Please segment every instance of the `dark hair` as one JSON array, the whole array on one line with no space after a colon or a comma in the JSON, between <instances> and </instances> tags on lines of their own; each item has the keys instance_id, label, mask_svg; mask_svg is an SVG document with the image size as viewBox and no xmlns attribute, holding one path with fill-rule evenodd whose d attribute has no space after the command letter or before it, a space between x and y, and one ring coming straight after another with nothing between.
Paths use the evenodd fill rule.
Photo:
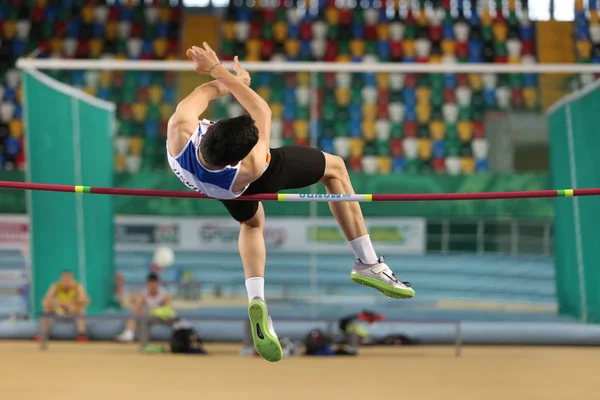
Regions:
<instances>
[{"instance_id":1,"label":"dark hair","mask_svg":"<svg viewBox=\"0 0 600 400\"><path fill-rule=\"evenodd\" d=\"M149 282L158 282L159 280L159 276L155 273L153 272L149 274L147 280Z\"/></svg>"},{"instance_id":2,"label":"dark hair","mask_svg":"<svg viewBox=\"0 0 600 400\"><path fill-rule=\"evenodd\" d=\"M65 269L61 271L61 274L69 274L74 276L74 274L71 270Z\"/></svg>"},{"instance_id":3,"label":"dark hair","mask_svg":"<svg viewBox=\"0 0 600 400\"><path fill-rule=\"evenodd\" d=\"M223 119L213 124L203 136L200 146L200 151L203 158L207 163L215 166L222 167L235 164L247 156L258 141L258 130L251 117L244 115L237 117Z\"/></svg>"}]
</instances>

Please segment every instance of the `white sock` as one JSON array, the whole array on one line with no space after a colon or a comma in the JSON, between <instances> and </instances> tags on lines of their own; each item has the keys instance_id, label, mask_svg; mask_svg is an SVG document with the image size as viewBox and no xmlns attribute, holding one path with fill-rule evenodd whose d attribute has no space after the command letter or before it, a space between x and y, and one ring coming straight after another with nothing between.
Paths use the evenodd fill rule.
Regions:
<instances>
[{"instance_id":1,"label":"white sock","mask_svg":"<svg viewBox=\"0 0 600 400\"><path fill-rule=\"evenodd\" d=\"M369 235L366 235L355 239L348 242L349 243L356 258L365 264L375 264L378 262L378 258L371 241Z\"/></svg>"},{"instance_id":2,"label":"white sock","mask_svg":"<svg viewBox=\"0 0 600 400\"><path fill-rule=\"evenodd\" d=\"M264 277L253 277L249 278L245 281L249 302L253 300L255 297L259 297L264 300L265 299L264 290Z\"/></svg>"},{"instance_id":3,"label":"white sock","mask_svg":"<svg viewBox=\"0 0 600 400\"><path fill-rule=\"evenodd\" d=\"M134 332L130 330L125 330L123 333L123 334L126 339L130 339L130 340L134 338Z\"/></svg>"}]
</instances>

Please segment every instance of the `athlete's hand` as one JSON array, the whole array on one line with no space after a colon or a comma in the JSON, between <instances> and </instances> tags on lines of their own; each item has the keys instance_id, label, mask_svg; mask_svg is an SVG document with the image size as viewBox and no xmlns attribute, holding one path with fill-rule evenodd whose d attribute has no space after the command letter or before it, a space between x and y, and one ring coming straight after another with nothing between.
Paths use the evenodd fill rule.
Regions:
<instances>
[{"instance_id":1,"label":"athlete's hand","mask_svg":"<svg viewBox=\"0 0 600 400\"><path fill-rule=\"evenodd\" d=\"M199 73L205 75L209 75L209 73L214 66L220 64L220 60L216 54L208 44L205 41L203 44L203 48L194 46L188 49L186 53L187 57L194 61L195 66L195 70Z\"/></svg>"},{"instance_id":2,"label":"athlete's hand","mask_svg":"<svg viewBox=\"0 0 600 400\"><path fill-rule=\"evenodd\" d=\"M245 84L245 85L250 86L251 79L250 75L241 65L239 61L238 56L234 56L234 61L232 65L233 70L236 72L236 78L238 79Z\"/></svg>"}]
</instances>

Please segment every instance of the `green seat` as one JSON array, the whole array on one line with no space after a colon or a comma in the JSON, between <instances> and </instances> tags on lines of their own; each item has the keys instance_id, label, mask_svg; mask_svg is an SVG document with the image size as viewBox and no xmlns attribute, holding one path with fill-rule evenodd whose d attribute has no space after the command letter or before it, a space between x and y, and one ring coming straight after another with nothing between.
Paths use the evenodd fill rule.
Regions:
<instances>
[{"instance_id":1,"label":"green seat","mask_svg":"<svg viewBox=\"0 0 600 400\"><path fill-rule=\"evenodd\" d=\"M285 94L283 88L279 87L281 88L273 88L271 91L271 95L270 102L275 103L282 103L284 99Z\"/></svg>"},{"instance_id":2,"label":"green seat","mask_svg":"<svg viewBox=\"0 0 600 400\"><path fill-rule=\"evenodd\" d=\"M133 128L132 123L131 121L123 120L120 121L119 130L119 135L122 136L127 137L131 137L133 132Z\"/></svg>"},{"instance_id":3,"label":"green seat","mask_svg":"<svg viewBox=\"0 0 600 400\"><path fill-rule=\"evenodd\" d=\"M446 157L459 157L460 155L460 142L456 139L457 140L452 140L446 139Z\"/></svg>"},{"instance_id":4,"label":"green seat","mask_svg":"<svg viewBox=\"0 0 600 400\"><path fill-rule=\"evenodd\" d=\"M429 77L429 83L433 92L438 90L441 94L443 90L443 75L438 73L434 74L430 74Z\"/></svg>"},{"instance_id":5,"label":"green seat","mask_svg":"<svg viewBox=\"0 0 600 400\"><path fill-rule=\"evenodd\" d=\"M143 30L143 38L149 40L154 40L157 36L157 32L156 25L154 24L145 24Z\"/></svg>"},{"instance_id":6,"label":"green seat","mask_svg":"<svg viewBox=\"0 0 600 400\"><path fill-rule=\"evenodd\" d=\"M390 145L388 140L378 140L376 141L376 145L377 155L380 156L389 156L390 154Z\"/></svg>"},{"instance_id":7,"label":"green seat","mask_svg":"<svg viewBox=\"0 0 600 400\"><path fill-rule=\"evenodd\" d=\"M350 117L348 109L345 107L338 107L336 113L336 120L346 123L349 121Z\"/></svg>"},{"instance_id":8,"label":"green seat","mask_svg":"<svg viewBox=\"0 0 600 400\"><path fill-rule=\"evenodd\" d=\"M163 72L161 71L153 71L151 77L151 85L154 85L164 87L165 85L165 76Z\"/></svg>"},{"instance_id":9,"label":"green seat","mask_svg":"<svg viewBox=\"0 0 600 400\"><path fill-rule=\"evenodd\" d=\"M73 7L60 7L59 6L58 11L57 19L62 22L66 22L71 19L71 18ZM10 10L12 7L8 9Z\"/></svg>"},{"instance_id":10,"label":"green seat","mask_svg":"<svg viewBox=\"0 0 600 400\"><path fill-rule=\"evenodd\" d=\"M416 158L414 159L408 159L406 163L405 170L406 173L411 173L416 174L420 172L420 160Z\"/></svg>"},{"instance_id":11,"label":"green seat","mask_svg":"<svg viewBox=\"0 0 600 400\"><path fill-rule=\"evenodd\" d=\"M399 139L403 138L404 135L403 124L399 122L392 122L390 128L390 137L393 139Z\"/></svg>"},{"instance_id":12,"label":"green seat","mask_svg":"<svg viewBox=\"0 0 600 400\"><path fill-rule=\"evenodd\" d=\"M509 74L509 84L510 88L515 89L519 89L523 87L523 78L522 74Z\"/></svg>"},{"instance_id":13,"label":"green seat","mask_svg":"<svg viewBox=\"0 0 600 400\"><path fill-rule=\"evenodd\" d=\"M160 113L160 109L158 105L150 104L148 107L147 119L150 121L160 121L161 117Z\"/></svg>"},{"instance_id":14,"label":"green seat","mask_svg":"<svg viewBox=\"0 0 600 400\"><path fill-rule=\"evenodd\" d=\"M316 73L316 82L317 88L323 88L324 86L324 82L325 78L324 77L324 73L320 72L318 73Z\"/></svg>"},{"instance_id":15,"label":"green seat","mask_svg":"<svg viewBox=\"0 0 600 400\"><path fill-rule=\"evenodd\" d=\"M145 127L143 123L136 123L132 122L132 128L131 135L135 137L144 137L145 135ZM150 141L149 141L150 143L152 142Z\"/></svg>"},{"instance_id":16,"label":"green seat","mask_svg":"<svg viewBox=\"0 0 600 400\"><path fill-rule=\"evenodd\" d=\"M349 41L344 40L339 42L338 55L349 55L350 53L350 46Z\"/></svg>"},{"instance_id":17,"label":"green seat","mask_svg":"<svg viewBox=\"0 0 600 400\"><path fill-rule=\"evenodd\" d=\"M377 147L374 141L369 141L365 143L365 144L363 152L363 156L376 156L377 154Z\"/></svg>"},{"instance_id":18,"label":"green seat","mask_svg":"<svg viewBox=\"0 0 600 400\"><path fill-rule=\"evenodd\" d=\"M323 129L322 136L325 138L331 138L335 137L336 132L336 128L335 123L334 121L330 122L325 122L323 125Z\"/></svg>"},{"instance_id":19,"label":"green seat","mask_svg":"<svg viewBox=\"0 0 600 400\"><path fill-rule=\"evenodd\" d=\"M323 103L325 104L336 105L336 103L335 90L331 89L325 89L323 99Z\"/></svg>"},{"instance_id":20,"label":"green seat","mask_svg":"<svg viewBox=\"0 0 600 400\"><path fill-rule=\"evenodd\" d=\"M228 117L228 112L227 105L221 104L219 104L214 106L213 111L214 115L214 119L218 120L223 119Z\"/></svg>"},{"instance_id":21,"label":"green seat","mask_svg":"<svg viewBox=\"0 0 600 400\"><path fill-rule=\"evenodd\" d=\"M518 17L517 16L515 11L511 11L507 19L507 25L509 28L510 29L518 29L519 25Z\"/></svg>"},{"instance_id":22,"label":"green seat","mask_svg":"<svg viewBox=\"0 0 600 400\"><path fill-rule=\"evenodd\" d=\"M335 122L336 118L337 107L333 104L327 103L323 105L323 107L322 118L324 122Z\"/></svg>"},{"instance_id":23,"label":"green seat","mask_svg":"<svg viewBox=\"0 0 600 400\"><path fill-rule=\"evenodd\" d=\"M296 119L301 120L309 120L310 118L310 110L308 105L300 106L299 104L296 108Z\"/></svg>"},{"instance_id":24,"label":"green seat","mask_svg":"<svg viewBox=\"0 0 600 400\"><path fill-rule=\"evenodd\" d=\"M433 109L432 112L430 119L432 121L443 121L443 113L441 109Z\"/></svg>"},{"instance_id":25,"label":"green seat","mask_svg":"<svg viewBox=\"0 0 600 400\"><path fill-rule=\"evenodd\" d=\"M417 136L420 138L429 138L430 136L429 126L425 124L421 124L423 125L419 125L417 131Z\"/></svg>"},{"instance_id":26,"label":"green seat","mask_svg":"<svg viewBox=\"0 0 600 400\"><path fill-rule=\"evenodd\" d=\"M277 9L275 16L276 21L287 21L287 16L286 9L282 8L278 8L280 9Z\"/></svg>"},{"instance_id":27,"label":"green seat","mask_svg":"<svg viewBox=\"0 0 600 400\"><path fill-rule=\"evenodd\" d=\"M428 87L430 86L430 82L429 75L427 74L417 74L417 79L416 86L419 87Z\"/></svg>"},{"instance_id":28,"label":"green seat","mask_svg":"<svg viewBox=\"0 0 600 400\"><path fill-rule=\"evenodd\" d=\"M273 25L271 24L264 24L261 31L261 35L263 39L272 40L274 37L274 32Z\"/></svg>"},{"instance_id":29,"label":"green seat","mask_svg":"<svg viewBox=\"0 0 600 400\"><path fill-rule=\"evenodd\" d=\"M128 104L132 104L136 101L135 88L131 89L124 87L122 91L121 101L124 103Z\"/></svg>"},{"instance_id":30,"label":"green seat","mask_svg":"<svg viewBox=\"0 0 600 400\"><path fill-rule=\"evenodd\" d=\"M232 57L234 54L234 49L235 45L234 41L228 41L224 40L221 45L221 53L223 56Z\"/></svg>"},{"instance_id":31,"label":"green seat","mask_svg":"<svg viewBox=\"0 0 600 400\"><path fill-rule=\"evenodd\" d=\"M414 40L416 38L417 34L417 26L413 24L414 25L407 25L405 29L404 35L404 39L410 40Z\"/></svg>"},{"instance_id":32,"label":"green seat","mask_svg":"<svg viewBox=\"0 0 600 400\"><path fill-rule=\"evenodd\" d=\"M284 138L282 142L283 146L290 146L294 144L294 139L292 138Z\"/></svg>"},{"instance_id":33,"label":"green seat","mask_svg":"<svg viewBox=\"0 0 600 400\"><path fill-rule=\"evenodd\" d=\"M285 78L283 74L277 73L278 74L273 74L271 77L271 86L273 90L279 89L283 89L285 86Z\"/></svg>"},{"instance_id":34,"label":"green seat","mask_svg":"<svg viewBox=\"0 0 600 400\"><path fill-rule=\"evenodd\" d=\"M444 104L443 93L441 89L433 89L431 93L431 104L432 106L437 108L441 108Z\"/></svg>"},{"instance_id":35,"label":"green seat","mask_svg":"<svg viewBox=\"0 0 600 400\"><path fill-rule=\"evenodd\" d=\"M483 121L485 109L479 109L477 110L473 110L472 115L471 117L473 121Z\"/></svg>"},{"instance_id":36,"label":"green seat","mask_svg":"<svg viewBox=\"0 0 600 400\"><path fill-rule=\"evenodd\" d=\"M507 49L506 42L495 42L494 47L496 57L497 56L502 57L506 57L508 54Z\"/></svg>"},{"instance_id":37,"label":"green seat","mask_svg":"<svg viewBox=\"0 0 600 400\"><path fill-rule=\"evenodd\" d=\"M482 26L481 29L481 36L483 41L486 42L491 42L494 40L493 29L491 26Z\"/></svg>"},{"instance_id":38,"label":"green seat","mask_svg":"<svg viewBox=\"0 0 600 400\"><path fill-rule=\"evenodd\" d=\"M361 90L362 89L364 85L364 81L361 73L352 73L351 78L351 89L357 89Z\"/></svg>"},{"instance_id":39,"label":"green seat","mask_svg":"<svg viewBox=\"0 0 600 400\"><path fill-rule=\"evenodd\" d=\"M472 146L470 142L466 143L462 143L460 146L460 156L463 157L472 157L473 155Z\"/></svg>"},{"instance_id":40,"label":"green seat","mask_svg":"<svg viewBox=\"0 0 600 400\"><path fill-rule=\"evenodd\" d=\"M422 174L431 174L433 171L431 160L421 160L419 164L419 172Z\"/></svg>"},{"instance_id":41,"label":"green seat","mask_svg":"<svg viewBox=\"0 0 600 400\"><path fill-rule=\"evenodd\" d=\"M362 91L361 89L353 88L351 90L351 98L350 100L352 104L360 104L362 101Z\"/></svg>"},{"instance_id":42,"label":"green seat","mask_svg":"<svg viewBox=\"0 0 600 400\"><path fill-rule=\"evenodd\" d=\"M459 113L458 120L463 121L467 121L471 120L472 114L472 108L469 106L463 106L459 107Z\"/></svg>"},{"instance_id":43,"label":"green seat","mask_svg":"<svg viewBox=\"0 0 600 400\"><path fill-rule=\"evenodd\" d=\"M116 103L121 103L122 101L123 93L123 89L121 88L115 87L111 87L111 92L109 97L111 102Z\"/></svg>"},{"instance_id":44,"label":"green seat","mask_svg":"<svg viewBox=\"0 0 600 400\"><path fill-rule=\"evenodd\" d=\"M335 124L335 136L338 137L347 137L348 135L347 123L343 121L336 121Z\"/></svg>"},{"instance_id":45,"label":"green seat","mask_svg":"<svg viewBox=\"0 0 600 400\"><path fill-rule=\"evenodd\" d=\"M498 74L497 77L497 81L496 88L509 86L508 74Z\"/></svg>"},{"instance_id":46,"label":"green seat","mask_svg":"<svg viewBox=\"0 0 600 400\"><path fill-rule=\"evenodd\" d=\"M328 25L327 29L326 38L328 40L336 40L338 37L339 31L339 27L336 25Z\"/></svg>"},{"instance_id":47,"label":"green seat","mask_svg":"<svg viewBox=\"0 0 600 400\"><path fill-rule=\"evenodd\" d=\"M376 41L366 41L365 46L365 54L377 54L377 45Z\"/></svg>"},{"instance_id":48,"label":"green seat","mask_svg":"<svg viewBox=\"0 0 600 400\"><path fill-rule=\"evenodd\" d=\"M484 110L485 108L485 104L483 94L480 90L479 92L473 92L472 94L471 101L471 105L474 111L477 110Z\"/></svg>"},{"instance_id":49,"label":"green seat","mask_svg":"<svg viewBox=\"0 0 600 400\"><path fill-rule=\"evenodd\" d=\"M395 90L390 92L390 103L402 103L404 100L403 93L401 90L395 91Z\"/></svg>"},{"instance_id":50,"label":"green seat","mask_svg":"<svg viewBox=\"0 0 600 400\"><path fill-rule=\"evenodd\" d=\"M118 39L116 42L116 46L115 48L116 54L127 55L127 43L126 39Z\"/></svg>"},{"instance_id":51,"label":"green seat","mask_svg":"<svg viewBox=\"0 0 600 400\"><path fill-rule=\"evenodd\" d=\"M356 7L353 9L352 18L352 23L355 25L363 24L364 23L364 19L363 10L361 7Z\"/></svg>"},{"instance_id":52,"label":"green seat","mask_svg":"<svg viewBox=\"0 0 600 400\"><path fill-rule=\"evenodd\" d=\"M144 10L143 6L137 6L133 8L133 11L131 21L133 23L139 24L145 22L145 19Z\"/></svg>"},{"instance_id":53,"label":"green seat","mask_svg":"<svg viewBox=\"0 0 600 400\"><path fill-rule=\"evenodd\" d=\"M458 133L456 124L446 124L445 135L447 141L451 141L455 140L458 141Z\"/></svg>"}]
</instances>

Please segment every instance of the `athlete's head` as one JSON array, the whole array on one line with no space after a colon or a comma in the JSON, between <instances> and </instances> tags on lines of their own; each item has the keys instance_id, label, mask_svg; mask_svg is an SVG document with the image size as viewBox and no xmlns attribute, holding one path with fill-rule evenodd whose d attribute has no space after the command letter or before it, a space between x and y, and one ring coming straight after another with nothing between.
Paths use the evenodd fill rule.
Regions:
<instances>
[{"instance_id":1,"label":"athlete's head","mask_svg":"<svg viewBox=\"0 0 600 400\"><path fill-rule=\"evenodd\" d=\"M159 292L160 287L160 283L159 276L155 273L151 273L148 275L147 282L147 288L150 294L154 295Z\"/></svg>"},{"instance_id":2,"label":"athlete's head","mask_svg":"<svg viewBox=\"0 0 600 400\"><path fill-rule=\"evenodd\" d=\"M201 154L205 162L214 166L222 167L236 164L247 156L258 141L258 130L251 117L244 115L237 117L224 119L219 121L212 125L202 137L200 148Z\"/></svg>"},{"instance_id":3,"label":"athlete's head","mask_svg":"<svg viewBox=\"0 0 600 400\"><path fill-rule=\"evenodd\" d=\"M68 270L64 270L61 274L60 279L60 283L62 287L69 288L73 286L75 282L75 278L74 277L73 272L72 272Z\"/></svg>"}]
</instances>

